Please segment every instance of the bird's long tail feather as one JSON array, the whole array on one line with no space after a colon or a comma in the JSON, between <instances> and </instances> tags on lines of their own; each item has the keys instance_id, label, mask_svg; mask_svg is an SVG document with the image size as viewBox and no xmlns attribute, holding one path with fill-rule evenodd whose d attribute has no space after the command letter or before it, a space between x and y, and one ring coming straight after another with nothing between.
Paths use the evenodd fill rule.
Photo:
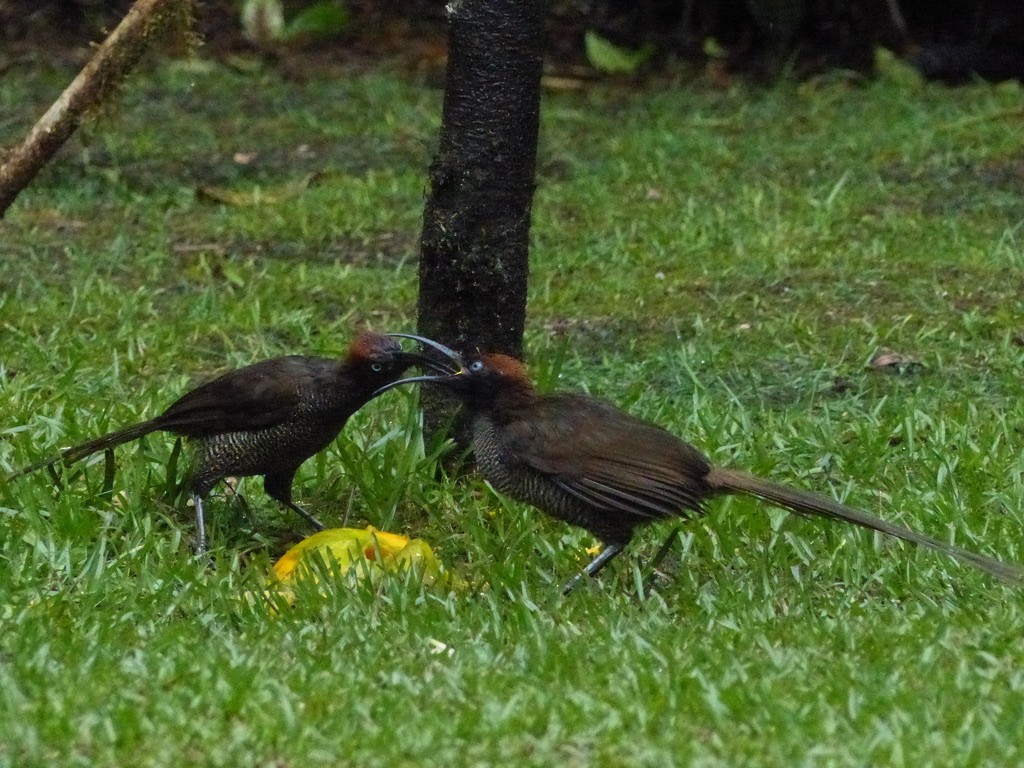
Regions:
<instances>
[{"instance_id":1,"label":"bird's long tail feather","mask_svg":"<svg viewBox=\"0 0 1024 768\"><path fill-rule=\"evenodd\" d=\"M977 567L1006 582L1020 586L1024 584L1024 568L1014 565L949 544L899 525L887 522L864 512L819 495L776 484L742 471L714 467L707 477L707 482L717 491L727 493L734 492L750 494L772 502L792 511L847 522L883 533L926 548L945 553L960 561Z\"/></svg>"},{"instance_id":2,"label":"bird's long tail feather","mask_svg":"<svg viewBox=\"0 0 1024 768\"><path fill-rule=\"evenodd\" d=\"M71 464L97 452L129 442L159 429L163 426L159 419L153 419L118 430L93 439L75 446L63 449L59 453L48 458L22 468L4 478L9 482L19 477L61 462L65 464Z\"/></svg>"}]
</instances>

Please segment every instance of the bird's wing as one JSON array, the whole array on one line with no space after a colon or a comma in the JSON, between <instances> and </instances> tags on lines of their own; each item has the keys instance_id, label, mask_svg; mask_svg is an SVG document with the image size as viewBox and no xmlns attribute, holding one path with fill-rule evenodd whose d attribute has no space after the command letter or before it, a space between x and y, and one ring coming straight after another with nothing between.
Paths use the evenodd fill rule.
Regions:
<instances>
[{"instance_id":1,"label":"bird's wing","mask_svg":"<svg viewBox=\"0 0 1024 768\"><path fill-rule=\"evenodd\" d=\"M263 361L228 373L188 392L168 408L159 418L163 429L187 436L203 436L217 433L268 428L283 422L294 415L300 404L303 390L309 386L314 374L306 359L298 356L290 356Z\"/></svg>"},{"instance_id":2,"label":"bird's wing","mask_svg":"<svg viewBox=\"0 0 1024 768\"><path fill-rule=\"evenodd\" d=\"M650 519L677 515L684 509L699 511L701 499L709 492L704 479L711 466L699 451L665 430L634 417L607 403L585 396L572 394L539 396L529 417L512 421L504 430L509 452L534 469L547 475L563 490L599 509L629 513Z\"/></svg>"}]
</instances>

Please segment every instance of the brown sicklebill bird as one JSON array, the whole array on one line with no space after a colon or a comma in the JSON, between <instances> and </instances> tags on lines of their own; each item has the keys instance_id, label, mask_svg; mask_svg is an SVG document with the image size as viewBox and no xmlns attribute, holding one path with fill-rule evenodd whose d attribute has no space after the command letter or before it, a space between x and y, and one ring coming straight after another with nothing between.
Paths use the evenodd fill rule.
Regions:
<instances>
[{"instance_id":1,"label":"brown sicklebill bird","mask_svg":"<svg viewBox=\"0 0 1024 768\"><path fill-rule=\"evenodd\" d=\"M1013 584L1024 584L1024 569L966 550L885 521L822 496L779 485L738 470L715 467L700 451L662 428L634 417L609 403L578 393L541 394L536 391L521 361L498 353L461 358L458 354L422 337L394 334L419 341L444 352L457 369L447 372L438 364L441 375L418 376L389 384L385 389L412 381L433 382L453 392L468 411L475 457L481 471L495 489L569 523L587 529L604 543L604 549L564 590L569 592L584 575L594 576L627 546L636 527L659 520L702 512L705 500L716 495L743 493L759 497L797 513L845 521L945 553Z\"/></svg>"},{"instance_id":2,"label":"brown sicklebill bird","mask_svg":"<svg viewBox=\"0 0 1024 768\"><path fill-rule=\"evenodd\" d=\"M159 430L187 438L194 445L195 453L187 485L194 504L197 529L196 551L205 551L206 539L202 498L224 477L263 475L266 494L303 517L318 530L324 529L320 522L292 500L292 483L301 464L333 442L350 416L373 397L374 391L399 378L410 367L424 360L419 355L403 352L396 340L380 334L363 331L353 341L344 360L293 355L266 360L227 373L186 393L157 417L62 450L59 454L9 475L8 480L60 462L68 464Z\"/></svg>"}]
</instances>

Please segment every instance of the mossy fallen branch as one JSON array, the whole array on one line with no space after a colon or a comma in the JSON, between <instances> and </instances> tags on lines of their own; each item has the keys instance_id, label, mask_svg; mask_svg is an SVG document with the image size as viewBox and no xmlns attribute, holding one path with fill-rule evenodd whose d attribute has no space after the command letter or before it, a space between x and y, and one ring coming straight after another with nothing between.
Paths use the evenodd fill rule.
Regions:
<instances>
[{"instance_id":1,"label":"mossy fallen branch","mask_svg":"<svg viewBox=\"0 0 1024 768\"><path fill-rule=\"evenodd\" d=\"M87 64L36 124L22 143L7 152L0 165L0 219L20 193L79 126L86 115L108 101L155 39L192 42L190 30L193 17L193 0L137 0L117 27L98 48Z\"/></svg>"}]
</instances>

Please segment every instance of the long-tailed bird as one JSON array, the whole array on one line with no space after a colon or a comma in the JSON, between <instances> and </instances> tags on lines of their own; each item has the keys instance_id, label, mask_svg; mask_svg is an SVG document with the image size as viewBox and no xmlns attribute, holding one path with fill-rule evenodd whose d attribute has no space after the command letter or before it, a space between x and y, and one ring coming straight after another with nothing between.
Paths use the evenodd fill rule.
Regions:
<instances>
[{"instance_id":1,"label":"long-tailed bird","mask_svg":"<svg viewBox=\"0 0 1024 768\"><path fill-rule=\"evenodd\" d=\"M292 483L301 464L335 440L349 417L372 398L375 391L400 377L411 366L423 360L419 355L403 352L397 340L377 333L362 332L354 339L344 360L294 355L266 360L229 372L186 393L156 417L62 450L56 455L15 472L7 480L62 462L68 464L159 430L185 437L195 450L187 485L194 504L197 531L196 550L202 552L207 547L202 499L226 476L263 476L266 494L297 513L319 531L324 525L292 500Z\"/></svg>"},{"instance_id":2,"label":"long-tailed bird","mask_svg":"<svg viewBox=\"0 0 1024 768\"><path fill-rule=\"evenodd\" d=\"M605 543L602 551L564 590L570 591L584 575L594 576L626 547L637 527L662 519L701 513L708 498L725 494L750 494L795 512L847 522L941 552L1014 584L1024 584L1024 569L963 549L878 518L825 497L770 482L743 471L714 466L698 449L658 426L635 417L608 403L581 393L537 393L522 362L503 354L483 354L464 358L434 341L413 335L394 335L417 340L442 352L455 367L447 373L439 362L435 373L389 383L384 389L415 381L437 384L453 392L468 411L474 452L479 469L495 489L569 523L585 528Z\"/></svg>"}]
</instances>

